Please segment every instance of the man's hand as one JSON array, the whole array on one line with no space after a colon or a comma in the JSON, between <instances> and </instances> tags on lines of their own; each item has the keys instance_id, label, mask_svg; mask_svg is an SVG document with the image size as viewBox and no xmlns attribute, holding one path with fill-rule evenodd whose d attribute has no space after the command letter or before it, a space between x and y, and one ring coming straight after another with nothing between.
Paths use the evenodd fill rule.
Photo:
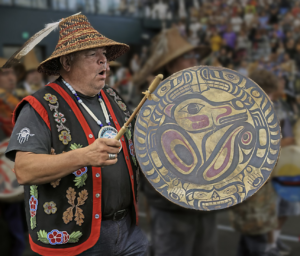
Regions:
<instances>
[{"instance_id":1,"label":"man's hand","mask_svg":"<svg viewBox=\"0 0 300 256\"><path fill-rule=\"evenodd\" d=\"M117 155L121 146L120 142L114 139L100 138L96 140L92 144L84 148L82 148L84 160L86 162L85 166L101 166L112 165L116 163L117 162ZM109 159L109 154L115 154L116 158L114 159Z\"/></svg>"}]
</instances>

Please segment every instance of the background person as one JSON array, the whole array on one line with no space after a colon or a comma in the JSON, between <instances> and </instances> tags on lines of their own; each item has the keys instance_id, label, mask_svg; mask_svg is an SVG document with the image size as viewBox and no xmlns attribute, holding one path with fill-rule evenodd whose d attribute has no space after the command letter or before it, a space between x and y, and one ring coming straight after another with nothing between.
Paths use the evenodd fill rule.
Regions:
<instances>
[{"instance_id":1,"label":"background person","mask_svg":"<svg viewBox=\"0 0 300 256\"><path fill-rule=\"evenodd\" d=\"M0 244L1 252L6 255L19 256L23 255L25 247L25 239L23 217L22 215L23 211L23 205L19 202L12 197L10 202L0 200L0 219L2 234L5 238L1 240ZM11 121L12 113L19 101L13 94L17 83L17 78L13 68L7 68L5 69L1 68L7 60L0 57L0 141L2 148L5 140L6 140L10 137L13 130L13 126ZM3 160L1 157L0 174L0 192L2 195L6 193L6 195L10 193L13 194L12 189L18 187L16 180L7 180L11 175L7 175L5 180L3 173L10 170L2 169L4 165ZM2 152L0 152L0 156L2 157Z\"/></svg>"},{"instance_id":2,"label":"background person","mask_svg":"<svg viewBox=\"0 0 300 256\"><path fill-rule=\"evenodd\" d=\"M142 190L146 197L150 207L151 225L151 233L153 252L155 256L183 256L194 256L198 255L213 256L217 256L217 248L215 245L217 241L216 216L215 212L203 212L183 208L167 200L154 189L144 177ZM187 42L179 33L176 27L168 30L164 30L157 37L153 46L154 51L142 69L134 78L135 86L144 81L146 76L159 72L164 73L166 78L177 72L197 65L199 59L205 58L210 51L209 47L196 47ZM161 46L166 41L164 52L160 55L157 55L156 48ZM152 62L156 64L151 66Z\"/></svg>"}]
</instances>

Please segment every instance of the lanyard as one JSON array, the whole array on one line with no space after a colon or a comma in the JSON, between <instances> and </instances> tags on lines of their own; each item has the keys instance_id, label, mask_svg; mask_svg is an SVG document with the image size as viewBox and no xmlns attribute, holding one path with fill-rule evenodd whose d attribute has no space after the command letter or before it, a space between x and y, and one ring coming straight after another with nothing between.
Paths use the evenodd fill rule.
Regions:
<instances>
[{"instance_id":1,"label":"lanyard","mask_svg":"<svg viewBox=\"0 0 300 256\"><path fill-rule=\"evenodd\" d=\"M76 98L77 100L88 113L102 129L103 125L102 123L94 114L86 105L80 98L77 94L75 90L74 90L72 86L63 79L62 80L63 82ZM104 102L99 92L97 95L99 103L105 117L107 125L111 125L109 118L109 114L108 113Z\"/></svg>"}]
</instances>

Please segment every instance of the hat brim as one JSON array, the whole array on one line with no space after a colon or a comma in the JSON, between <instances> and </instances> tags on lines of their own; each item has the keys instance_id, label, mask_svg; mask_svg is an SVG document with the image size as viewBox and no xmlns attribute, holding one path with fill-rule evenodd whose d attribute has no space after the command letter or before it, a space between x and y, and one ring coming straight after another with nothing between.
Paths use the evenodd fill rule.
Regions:
<instances>
[{"instance_id":1,"label":"hat brim","mask_svg":"<svg viewBox=\"0 0 300 256\"><path fill-rule=\"evenodd\" d=\"M195 46L188 44L185 45L187 46L179 48L175 51L171 53L165 58L161 60L151 73L152 73L158 70L172 61L186 53L193 50L197 52L200 56L201 61L202 60L208 56L211 52L211 48L207 46L202 45L198 46Z\"/></svg>"},{"instance_id":2,"label":"hat brim","mask_svg":"<svg viewBox=\"0 0 300 256\"><path fill-rule=\"evenodd\" d=\"M42 73L49 75L60 75L60 71L61 65L59 59L62 56L81 51L89 49L97 48L102 47L107 47L107 57L108 61L114 60L124 54L129 50L129 46L125 44L116 42L110 39L106 38L98 38L95 40L81 43L77 43L73 46L68 46L67 49L63 49L59 51L54 51L53 54L39 65L38 70L41 74Z\"/></svg>"}]
</instances>

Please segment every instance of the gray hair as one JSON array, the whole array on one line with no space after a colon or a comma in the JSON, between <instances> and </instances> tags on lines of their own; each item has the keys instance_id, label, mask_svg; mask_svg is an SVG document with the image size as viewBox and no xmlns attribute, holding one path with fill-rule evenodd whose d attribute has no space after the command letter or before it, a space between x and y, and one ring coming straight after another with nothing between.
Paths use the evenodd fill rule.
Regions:
<instances>
[{"instance_id":1,"label":"gray hair","mask_svg":"<svg viewBox=\"0 0 300 256\"><path fill-rule=\"evenodd\" d=\"M78 52L74 52L69 54L63 55L66 57L70 60L70 62L71 64L74 60ZM60 70L61 69L63 69L63 66L61 61L61 57L63 57L62 55L59 59Z\"/></svg>"}]
</instances>

